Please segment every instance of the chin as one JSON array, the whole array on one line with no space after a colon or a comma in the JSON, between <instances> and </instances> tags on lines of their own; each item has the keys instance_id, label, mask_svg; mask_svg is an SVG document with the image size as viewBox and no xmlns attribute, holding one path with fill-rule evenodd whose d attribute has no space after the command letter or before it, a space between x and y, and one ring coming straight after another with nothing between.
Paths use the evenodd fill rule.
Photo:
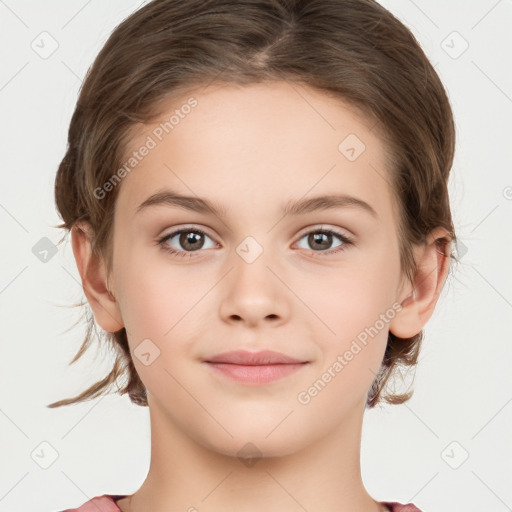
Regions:
<instances>
[{"instance_id":1,"label":"chin","mask_svg":"<svg viewBox=\"0 0 512 512\"><path fill-rule=\"evenodd\" d=\"M293 432L281 426L269 435L272 430L265 427L257 428L253 424L250 428L245 429L241 428L229 430L234 436L223 435L213 438L204 438L200 441L205 447L214 452L223 455L239 459L241 463L249 467L253 464L252 459L279 457L290 455L304 448L308 442L304 436L304 432L299 436L297 432Z\"/></svg>"}]
</instances>

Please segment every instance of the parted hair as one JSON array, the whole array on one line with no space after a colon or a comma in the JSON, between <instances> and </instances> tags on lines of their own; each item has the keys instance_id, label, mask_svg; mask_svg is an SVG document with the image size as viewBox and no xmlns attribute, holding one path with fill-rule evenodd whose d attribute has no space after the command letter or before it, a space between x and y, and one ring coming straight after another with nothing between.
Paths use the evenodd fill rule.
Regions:
<instances>
[{"instance_id":1,"label":"parted hair","mask_svg":"<svg viewBox=\"0 0 512 512\"><path fill-rule=\"evenodd\" d=\"M452 112L447 94L439 77L411 31L389 11L373 0L153 0L129 16L115 28L90 67L82 84L70 123L66 151L57 171L55 182L56 207L63 222L54 227L65 230L62 240L83 220L91 227L93 252L104 258L108 274L112 269L112 232L114 207L121 183L99 199L96 191L104 185L121 165L130 130L161 115L166 100L193 87L214 83L248 84L280 80L305 85L347 102L368 118L375 121L375 127L384 142L388 159L389 182L399 213L398 225L401 271L412 283L417 270L412 251L414 245L424 243L429 232L440 225L450 234L436 241L439 252L457 262L451 246L456 239L449 203L448 180L454 156L455 132ZM136 371L130 352L125 328L112 333L98 329L87 301L78 303L87 326L85 338L70 364L78 360L95 340L106 345L114 356L113 368L108 375L75 397L54 402L46 407L57 407L92 399L105 394L114 386L119 394L127 393L134 404L148 406L146 390ZM387 390L392 378L416 365L423 337L423 331L410 338L399 338L390 332L381 366L368 392L366 407L371 408L380 402L399 404L408 400L414 391L399 393Z\"/></svg>"}]
</instances>

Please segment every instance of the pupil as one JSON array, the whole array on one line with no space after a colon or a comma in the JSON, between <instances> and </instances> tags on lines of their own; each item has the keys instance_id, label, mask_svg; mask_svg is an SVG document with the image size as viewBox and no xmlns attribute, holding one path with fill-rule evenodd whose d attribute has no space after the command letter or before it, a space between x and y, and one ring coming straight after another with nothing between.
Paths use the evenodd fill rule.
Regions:
<instances>
[{"instance_id":1,"label":"pupil","mask_svg":"<svg viewBox=\"0 0 512 512\"><path fill-rule=\"evenodd\" d=\"M182 238L180 241L181 245L185 248L187 248L187 243L189 246L189 248L195 249L200 248L201 244L201 236L203 236L199 233L188 232L186 233L182 233Z\"/></svg>"},{"instance_id":2,"label":"pupil","mask_svg":"<svg viewBox=\"0 0 512 512\"><path fill-rule=\"evenodd\" d=\"M310 245L314 246L316 244L321 244L322 240L325 243L319 247L321 248L325 248L329 246L330 244L330 237L333 236L326 233L317 233L311 235L310 238L312 237L312 242L315 242ZM311 239L310 242L311 244Z\"/></svg>"}]
</instances>

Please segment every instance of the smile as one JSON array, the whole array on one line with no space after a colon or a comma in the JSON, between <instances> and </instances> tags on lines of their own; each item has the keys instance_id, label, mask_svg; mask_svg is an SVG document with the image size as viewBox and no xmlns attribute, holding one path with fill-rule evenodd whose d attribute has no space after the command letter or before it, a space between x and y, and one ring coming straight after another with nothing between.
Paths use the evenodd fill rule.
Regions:
<instances>
[{"instance_id":1,"label":"smile","mask_svg":"<svg viewBox=\"0 0 512 512\"><path fill-rule=\"evenodd\" d=\"M292 374L304 367L307 363L270 364L254 365L246 365L227 363L221 363L207 362L206 364L216 373L241 384L254 385L263 385L268 384L283 378Z\"/></svg>"}]
</instances>

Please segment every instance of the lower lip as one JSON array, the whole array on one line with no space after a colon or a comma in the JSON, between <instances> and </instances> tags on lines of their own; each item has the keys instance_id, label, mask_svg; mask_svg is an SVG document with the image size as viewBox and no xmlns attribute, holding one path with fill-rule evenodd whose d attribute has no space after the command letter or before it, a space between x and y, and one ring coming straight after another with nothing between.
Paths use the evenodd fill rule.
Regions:
<instances>
[{"instance_id":1,"label":"lower lip","mask_svg":"<svg viewBox=\"0 0 512 512\"><path fill-rule=\"evenodd\" d=\"M243 365L223 363L211 363L206 363L217 372L235 381L243 384L262 385L270 383L292 374L303 367L308 363L288 364L254 365Z\"/></svg>"}]
</instances>

